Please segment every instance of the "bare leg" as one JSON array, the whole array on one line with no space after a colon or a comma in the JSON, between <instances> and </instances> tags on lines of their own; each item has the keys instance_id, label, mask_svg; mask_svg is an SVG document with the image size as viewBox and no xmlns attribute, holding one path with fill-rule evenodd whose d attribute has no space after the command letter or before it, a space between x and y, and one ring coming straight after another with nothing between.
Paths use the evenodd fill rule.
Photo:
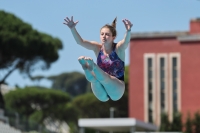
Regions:
<instances>
[{"instance_id":1,"label":"bare leg","mask_svg":"<svg viewBox=\"0 0 200 133\"><path fill-rule=\"evenodd\" d=\"M91 87L94 94L100 101L105 102L109 100L108 94L107 93L104 88L100 82L96 80L96 82L91 82Z\"/></svg>"},{"instance_id":2,"label":"bare leg","mask_svg":"<svg viewBox=\"0 0 200 133\"><path fill-rule=\"evenodd\" d=\"M104 87L106 91L110 97L111 99L115 101L120 99L123 95L125 90L125 85L123 81L121 81L115 77L110 75L106 73L94 63L92 59L88 57L85 58L85 59L89 65L89 66L88 70L92 71L92 73L93 71L96 78Z\"/></svg>"},{"instance_id":3,"label":"bare leg","mask_svg":"<svg viewBox=\"0 0 200 133\"><path fill-rule=\"evenodd\" d=\"M107 94L107 93L104 88L101 84L95 77L95 76L92 72L88 70L89 67L86 61L85 62L85 58L86 57L82 56L78 58L79 63L81 64L85 74L86 79L90 82L91 82L91 87L94 94L100 101L105 102L109 100L109 98Z\"/></svg>"}]
</instances>

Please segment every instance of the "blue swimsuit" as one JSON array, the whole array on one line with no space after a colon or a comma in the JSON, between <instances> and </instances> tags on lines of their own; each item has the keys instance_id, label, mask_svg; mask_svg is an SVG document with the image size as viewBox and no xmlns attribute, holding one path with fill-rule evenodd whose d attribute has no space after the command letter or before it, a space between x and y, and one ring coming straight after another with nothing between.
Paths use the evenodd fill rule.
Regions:
<instances>
[{"instance_id":1,"label":"blue swimsuit","mask_svg":"<svg viewBox=\"0 0 200 133\"><path fill-rule=\"evenodd\" d=\"M110 75L111 75L119 79L120 80L124 81L124 63L118 56L115 50L116 44L115 42L113 49L113 50L109 55L109 57L108 57L103 53L102 48L100 51L97 58L97 64L102 70Z\"/></svg>"}]
</instances>

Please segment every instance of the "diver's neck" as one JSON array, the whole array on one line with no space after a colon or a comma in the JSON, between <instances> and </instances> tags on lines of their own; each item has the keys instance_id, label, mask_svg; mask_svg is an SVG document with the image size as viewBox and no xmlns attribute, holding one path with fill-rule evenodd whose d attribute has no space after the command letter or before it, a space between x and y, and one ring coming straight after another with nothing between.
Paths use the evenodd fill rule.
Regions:
<instances>
[{"instance_id":1,"label":"diver's neck","mask_svg":"<svg viewBox=\"0 0 200 133\"><path fill-rule=\"evenodd\" d=\"M103 46L104 52L108 54L111 53L112 49L113 51L113 43L111 44L103 44Z\"/></svg>"}]
</instances>

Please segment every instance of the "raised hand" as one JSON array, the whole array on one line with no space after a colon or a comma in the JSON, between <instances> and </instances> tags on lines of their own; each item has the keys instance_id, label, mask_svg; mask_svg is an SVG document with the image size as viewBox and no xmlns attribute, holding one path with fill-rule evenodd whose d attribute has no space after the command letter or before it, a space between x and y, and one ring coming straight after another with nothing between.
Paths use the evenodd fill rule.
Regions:
<instances>
[{"instance_id":1,"label":"raised hand","mask_svg":"<svg viewBox=\"0 0 200 133\"><path fill-rule=\"evenodd\" d=\"M64 19L65 21L63 24L67 25L70 29L74 27L75 27L78 22L79 21L74 22L73 20L73 16L71 16L71 20L67 17Z\"/></svg>"},{"instance_id":2,"label":"raised hand","mask_svg":"<svg viewBox=\"0 0 200 133\"><path fill-rule=\"evenodd\" d=\"M126 30L129 30L127 31L131 30L131 28L133 25L128 19L124 19L122 20L126 28Z\"/></svg>"}]
</instances>

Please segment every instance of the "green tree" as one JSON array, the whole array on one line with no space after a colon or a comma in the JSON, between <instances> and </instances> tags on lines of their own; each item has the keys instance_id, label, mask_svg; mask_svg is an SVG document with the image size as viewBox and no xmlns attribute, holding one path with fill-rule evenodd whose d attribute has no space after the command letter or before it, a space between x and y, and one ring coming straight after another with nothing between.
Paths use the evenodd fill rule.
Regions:
<instances>
[{"instance_id":1,"label":"green tree","mask_svg":"<svg viewBox=\"0 0 200 133\"><path fill-rule=\"evenodd\" d=\"M27 117L25 118L31 118L31 119L40 123L43 123L45 119L50 118L53 120L71 121L72 120L77 119L77 113L76 115L77 110L70 104L70 97L67 93L63 93L62 91L50 89L44 89L32 88L27 87L29 88L19 89L11 91L5 95L6 104L6 108L10 110L14 110L20 114L24 114L22 115Z\"/></svg>"},{"instance_id":2,"label":"green tree","mask_svg":"<svg viewBox=\"0 0 200 133\"><path fill-rule=\"evenodd\" d=\"M125 66L125 80L124 78L125 84L128 84L129 80L129 66Z\"/></svg>"},{"instance_id":3,"label":"green tree","mask_svg":"<svg viewBox=\"0 0 200 133\"><path fill-rule=\"evenodd\" d=\"M185 125L185 133L193 133L193 128L192 130L193 124L193 123L189 113L188 113Z\"/></svg>"},{"instance_id":4,"label":"green tree","mask_svg":"<svg viewBox=\"0 0 200 133\"><path fill-rule=\"evenodd\" d=\"M165 113L162 113L161 116L161 122L160 129L158 130L163 131L171 131L170 123L168 117L169 116Z\"/></svg>"},{"instance_id":5,"label":"green tree","mask_svg":"<svg viewBox=\"0 0 200 133\"><path fill-rule=\"evenodd\" d=\"M182 129L182 117L181 113L177 112L173 114L173 120L171 124L171 131L180 131L181 133Z\"/></svg>"},{"instance_id":6,"label":"green tree","mask_svg":"<svg viewBox=\"0 0 200 133\"><path fill-rule=\"evenodd\" d=\"M114 101L110 100L106 102L102 102L97 99L94 95L93 93L88 93L81 95L74 98L72 102L72 103L79 111L80 117L83 118L106 118L110 117L110 109L112 106L115 110L114 113L114 117L128 117L128 112L127 95L124 95L120 100L116 101Z\"/></svg>"},{"instance_id":7,"label":"green tree","mask_svg":"<svg viewBox=\"0 0 200 133\"><path fill-rule=\"evenodd\" d=\"M46 77L41 75L36 75L38 76L32 76L31 79L32 81L36 81L37 82L37 86L39 86L39 82L43 79L46 79Z\"/></svg>"},{"instance_id":8,"label":"green tree","mask_svg":"<svg viewBox=\"0 0 200 133\"><path fill-rule=\"evenodd\" d=\"M59 57L58 52L59 49L62 49L62 42L57 38L51 37L51 36L33 29L31 25L24 22L19 18L12 14L4 11L0 11L0 65L0 69L1 75L0 80L0 84L5 83L6 79L13 71L18 69L21 73L25 74L31 77L31 72L39 68L45 70L45 69L49 69L52 63L56 61ZM1 93L0 94L0 104L3 108L4 103L3 100Z\"/></svg>"},{"instance_id":9,"label":"green tree","mask_svg":"<svg viewBox=\"0 0 200 133\"><path fill-rule=\"evenodd\" d=\"M52 88L56 89L61 90L68 93L72 96L74 97L78 95L83 94L88 91L88 87L87 89L89 83L86 79L84 74L77 72L72 72L68 73L63 73L59 75L55 76L51 76L47 78L53 82L52 87Z\"/></svg>"},{"instance_id":10,"label":"green tree","mask_svg":"<svg viewBox=\"0 0 200 133\"><path fill-rule=\"evenodd\" d=\"M200 112L199 111L195 113L194 116L193 122L194 126L194 132L196 133L200 133Z\"/></svg>"},{"instance_id":11,"label":"green tree","mask_svg":"<svg viewBox=\"0 0 200 133\"><path fill-rule=\"evenodd\" d=\"M94 95L93 93L85 93L87 94L80 95L74 98L72 102L72 103L79 111L80 117L83 118L97 118L101 117L102 118L109 117L109 106L108 102L102 102L97 99Z\"/></svg>"}]
</instances>

